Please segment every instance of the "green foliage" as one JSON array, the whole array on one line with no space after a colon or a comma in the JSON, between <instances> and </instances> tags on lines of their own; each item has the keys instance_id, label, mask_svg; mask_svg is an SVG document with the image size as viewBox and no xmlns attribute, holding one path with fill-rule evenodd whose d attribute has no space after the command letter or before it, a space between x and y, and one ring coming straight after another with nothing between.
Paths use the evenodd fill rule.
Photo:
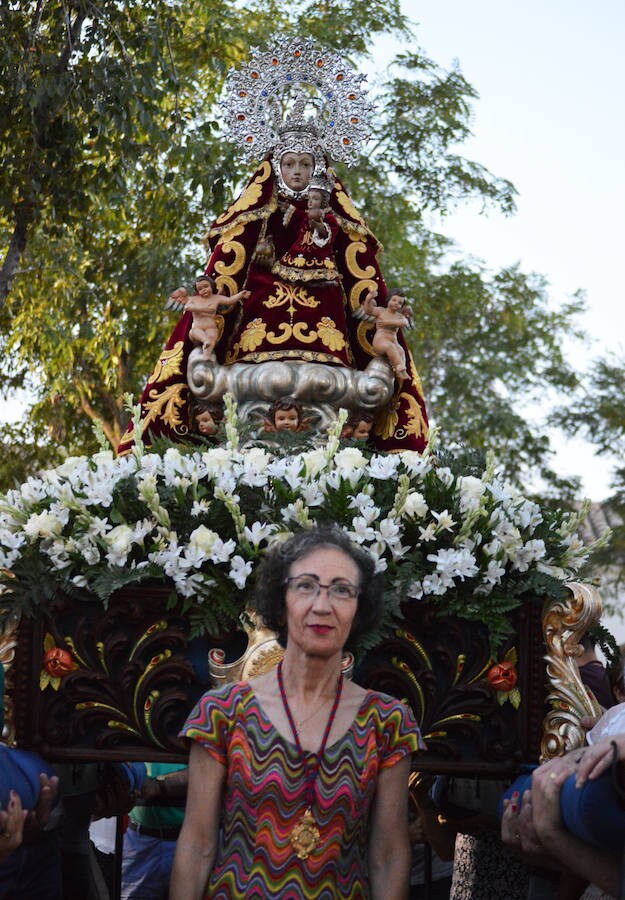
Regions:
<instances>
[{"instance_id":1,"label":"green foliage","mask_svg":"<svg viewBox=\"0 0 625 900\"><path fill-rule=\"evenodd\" d=\"M620 463L625 456L625 355L612 354L594 361L588 380L552 416L551 422L571 435L582 435L591 441L600 455L611 457ZM622 587L625 580L625 466L616 464L612 478L613 495L606 501L613 533L609 546L600 549L594 559L595 571L602 573L607 581L608 594Z\"/></svg>"}]
</instances>

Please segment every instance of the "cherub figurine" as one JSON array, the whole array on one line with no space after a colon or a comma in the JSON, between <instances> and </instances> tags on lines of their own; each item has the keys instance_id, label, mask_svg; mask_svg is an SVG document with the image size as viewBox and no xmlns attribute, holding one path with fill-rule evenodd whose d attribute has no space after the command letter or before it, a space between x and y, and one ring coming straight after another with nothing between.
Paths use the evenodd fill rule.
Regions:
<instances>
[{"instance_id":1,"label":"cherub figurine","mask_svg":"<svg viewBox=\"0 0 625 900\"><path fill-rule=\"evenodd\" d=\"M403 381L409 377L406 367L406 354L397 339L399 329L412 326L412 310L406 303L404 295L398 291L393 291L390 295L386 307L378 306L376 302L377 290L369 291L362 304L362 312L376 321L376 329L372 342L373 349L380 355L387 357L397 378Z\"/></svg>"},{"instance_id":2,"label":"cherub figurine","mask_svg":"<svg viewBox=\"0 0 625 900\"><path fill-rule=\"evenodd\" d=\"M361 410L355 410L349 417L340 435L342 439L367 440L371 432L373 426L374 418L374 414Z\"/></svg>"},{"instance_id":3,"label":"cherub figurine","mask_svg":"<svg viewBox=\"0 0 625 900\"><path fill-rule=\"evenodd\" d=\"M218 432L219 424L223 418L223 404L220 402L211 402L204 400L195 401L193 412L195 427L196 431L204 437L212 437Z\"/></svg>"},{"instance_id":4,"label":"cherub figurine","mask_svg":"<svg viewBox=\"0 0 625 900\"><path fill-rule=\"evenodd\" d=\"M300 401L292 397L284 397L277 400L269 407L264 427L264 432L275 432L286 431L297 432L306 430L307 421L303 416L303 407Z\"/></svg>"},{"instance_id":5,"label":"cherub figurine","mask_svg":"<svg viewBox=\"0 0 625 900\"><path fill-rule=\"evenodd\" d=\"M216 293L216 285L214 279L203 274L195 280L194 289L196 293L190 296L185 288L179 288L170 295L168 305L174 306L178 304L193 315L193 323L188 335L193 343L201 345L204 355L207 359L214 359L214 348L219 338L219 330L216 320L219 308L233 306L249 297L251 292L244 290L240 291L230 297Z\"/></svg>"}]
</instances>

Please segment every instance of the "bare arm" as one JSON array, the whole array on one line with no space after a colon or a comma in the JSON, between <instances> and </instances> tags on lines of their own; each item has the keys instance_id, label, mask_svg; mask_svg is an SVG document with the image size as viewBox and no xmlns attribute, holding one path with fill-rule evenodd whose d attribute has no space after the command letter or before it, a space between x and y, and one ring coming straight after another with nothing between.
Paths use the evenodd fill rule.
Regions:
<instances>
[{"instance_id":1,"label":"bare arm","mask_svg":"<svg viewBox=\"0 0 625 900\"><path fill-rule=\"evenodd\" d=\"M218 299L220 306L232 306L246 299L250 296L250 291L246 290L242 290L229 297L220 294L218 295L214 295L215 299Z\"/></svg>"},{"instance_id":2,"label":"bare arm","mask_svg":"<svg viewBox=\"0 0 625 900\"><path fill-rule=\"evenodd\" d=\"M395 765L382 771L379 778L373 810L369 842L369 857L371 892L372 900L405 900L408 896L410 865L410 848L407 825L408 780L410 769L410 756L407 756Z\"/></svg>"},{"instance_id":3,"label":"bare arm","mask_svg":"<svg viewBox=\"0 0 625 900\"><path fill-rule=\"evenodd\" d=\"M370 290L362 303L362 307L367 315L375 317L379 316L379 308L376 302L377 292L376 290Z\"/></svg>"},{"instance_id":4,"label":"bare arm","mask_svg":"<svg viewBox=\"0 0 625 900\"><path fill-rule=\"evenodd\" d=\"M188 766L189 778L185 816L175 853L171 879L170 900L201 900L205 895L207 882L215 860L218 838L222 793L227 769L198 744L192 743Z\"/></svg>"},{"instance_id":5,"label":"bare arm","mask_svg":"<svg viewBox=\"0 0 625 900\"><path fill-rule=\"evenodd\" d=\"M563 827L560 816L559 796L562 785L568 776L568 767L556 765L558 761L554 760L541 766L533 773L532 780L531 797L532 819L538 839L543 846L564 868L597 885L608 893L616 896L618 891L620 868L620 860L587 844L571 834Z\"/></svg>"}]
</instances>

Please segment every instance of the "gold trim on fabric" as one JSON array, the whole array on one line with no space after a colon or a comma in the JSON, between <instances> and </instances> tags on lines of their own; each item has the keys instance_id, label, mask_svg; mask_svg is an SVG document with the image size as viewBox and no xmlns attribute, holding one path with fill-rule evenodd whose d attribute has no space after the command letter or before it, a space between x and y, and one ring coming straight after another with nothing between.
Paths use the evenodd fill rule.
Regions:
<instances>
[{"instance_id":1,"label":"gold trim on fabric","mask_svg":"<svg viewBox=\"0 0 625 900\"><path fill-rule=\"evenodd\" d=\"M289 284L283 284L276 281L275 286L275 293L269 295L267 299L263 301L263 305L270 310L281 306L289 302L291 303L291 312L295 312L293 304L297 303L302 306L313 309L319 306L321 302L311 295L302 287L295 287Z\"/></svg>"},{"instance_id":2,"label":"gold trim on fabric","mask_svg":"<svg viewBox=\"0 0 625 900\"><path fill-rule=\"evenodd\" d=\"M144 403L146 414L142 422L142 433L144 433L150 424L160 418L169 428L179 434L185 434L189 433L189 427L184 422L180 409L185 403L183 395L187 390L187 385L178 383L170 386L161 391L154 389L150 390L148 395L150 399Z\"/></svg>"},{"instance_id":3,"label":"gold trim on fabric","mask_svg":"<svg viewBox=\"0 0 625 900\"><path fill-rule=\"evenodd\" d=\"M301 360L309 362L319 362L340 365L344 365L343 359L334 355L317 351L295 350L262 351L243 355L236 357L233 349L233 353L229 355L228 362L263 362L275 360L290 359Z\"/></svg>"},{"instance_id":4,"label":"gold trim on fabric","mask_svg":"<svg viewBox=\"0 0 625 900\"><path fill-rule=\"evenodd\" d=\"M406 410L407 420L404 432L404 436L411 435L427 438L428 430L421 407L415 398L410 394L406 392L401 392L400 399L404 399L408 405Z\"/></svg>"},{"instance_id":5,"label":"gold trim on fabric","mask_svg":"<svg viewBox=\"0 0 625 900\"><path fill-rule=\"evenodd\" d=\"M262 195L262 185L272 173L270 162L264 161L257 176L253 180L234 203L216 220L216 225L225 222L237 213L246 211L252 206L257 203Z\"/></svg>"},{"instance_id":6,"label":"gold trim on fabric","mask_svg":"<svg viewBox=\"0 0 625 900\"><path fill-rule=\"evenodd\" d=\"M260 220L266 221L276 210L278 207L277 197L273 196L265 206L264 206L246 213L241 213L233 221L220 226L212 226L205 238L205 242L227 233L234 225L239 226L245 226L252 222Z\"/></svg>"},{"instance_id":7,"label":"gold trim on fabric","mask_svg":"<svg viewBox=\"0 0 625 900\"><path fill-rule=\"evenodd\" d=\"M214 272L221 276L234 276L242 270L246 261L246 251L244 245L240 242L233 239L241 234L245 231L241 225L226 237L224 240L219 242L217 246L221 249L224 254L233 254L235 258L230 262L226 262L223 258L215 261Z\"/></svg>"},{"instance_id":8,"label":"gold trim on fabric","mask_svg":"<svg viewBox=\"0 0 625 900\"><path fill-rule=\"evenodd\" d=\"M242 333L239 341L233 348L232 353L240 348L245 352L252 351L262 344L266 337L266 323L260 317L250 321Z\"/></svg>"},{"instance_id":9,"label":"gold trim on fabric","mask_svg":"<svg viewBox=\"0 0 625 900\"><path fill-rule=\"evenodd\" d=\"M375 279L376 271L374 266L370 263L364 270L359 264L356 257L358 253L366 253L367 249L365 242L353 240L348 246L345 251L345 259L348 270L352 276L357 279L366 279L368 280ZM377 282L373 281L374 287L377 287ZM351 290L353 295L354 289Z\"/></svg>"},{"instance_id":10,"label":"gold trim on fabric","mask_svg":"<svg viewBox=\"0 0 625 900\"><path fill-rule=\"evenodd\" d=\"M166 380L175 375L182 374L182 367L184 355L184 341L177 341L173 348L163 350L147 383L154 384Z\"/></svg>"},{"instance_id":11,"label":"gold trim on fabric","mask_svg":"<svg viewBox=\"0 0 625 900\"><path fill-rule=\"evenodd\" d=\"M324 281L330 283L337 283L341 277L336 269L313 269L306 271L293 269L279 263L275 263L272 267L271 272L283 279L294 283L299 282Z\"/></svg>"},{"instance_id":12,"label":"gold trim on fabric","mask_svg":"<svg viewBox=\"0 0 625 900\"><path fill-rule=\"evenodd\" d=\"M323 317L317 325L317 334L320 341L330 350L335 351L344 349L346 343L344 335L336 327L336 323L329 317Z\"/></svg>"},{"instance_id":13,"label":"gold trim on fabric","mask_svg":"<svg viewBox=\"0 0 625 900\"><path fill-rule=\"evenodd\" d=\"M378 422L375 427L375 434L385 440L390 439L395 433L399 419L398 412L398 407L397 400L393 399L387 413L387 415Z\"/></svg>"},{"instance_id":14,"label":"gold trim on fabric","mask_svg":"<svg viewBox=\"0 0 625 900\"><path fill-rule=\"evenodd\" d=\"M238 285L236 281L229 276L224 275L220 275L215 278L215 280L218 292L226 295L227 296L231 296L239 290ZM223 314L227 315L235 311L236 307L235 306L231 306L224 309Z\"/></svg>"},{"instance_id":15,"label":"gold trim on fabric","mask_svg":"<svg viewBox=\"0 0 625 900\"><path fill-rule=\"evenodd\" d=\"M367 332L373 328L372 324L365 321L358 324L356 332L356 336L359 344L364 351L374 358L377 354L367 336Z\"/></svg>"},{"instance_id":16,"label":"gold trim on fabric","mask_svg":"<svg viewBox=\"0 0 625 900\"><path fill-rule=\"evenodd\" d=\"M342 187L343 186L337 187L335 194L337 202L349 218L352 225L357 223L357 224L366 229L366 223L354 205L351 199L346 193Z\"/></svg>"}]
</instances>

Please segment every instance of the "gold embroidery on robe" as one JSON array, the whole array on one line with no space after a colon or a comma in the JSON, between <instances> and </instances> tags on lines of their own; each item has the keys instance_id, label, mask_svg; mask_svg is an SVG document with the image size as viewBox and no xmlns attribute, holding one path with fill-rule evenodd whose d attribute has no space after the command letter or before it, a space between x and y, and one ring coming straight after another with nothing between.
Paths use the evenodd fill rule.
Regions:
<instances>
[{"instance_id":1,"label":"gold embroidery on robe","mask_svg":"<svg viewBox=\"0 0 625 900\"><path fill-rule=\"evenodd\" d=\"M375 430L375 434L385 440L391 438L394 434L399 420L398 411L398 400L394 397L390 402L388 411L386 416L376 423Z\"/></svg>"},{"instance_id":2,"label":"gold embroidery on robe","mask_svg":"<svg viewBox=\"0 0 625 900\"><path fill-rule=\"evenodd\" d=\"M168 350L163 350L147 383L156 383L166 380L175 375L181 374L184 352L184 341L179 341L175 343L174 347Z\"/></svg>"},{"instance_id":3,"label":"gold embroidery on robe","mask_svg":"<svg viewBox=\"0 0 625 900\"><path fill-rule=\"evenodd\" d=\"M234 254L232 259L229 263L224 259L218 259L215 263L214 270L217 275L222 276L234 276L242 270L246 262L246 251L244 245L240 242L233 239L244 233L244 227L238 226L231 231L227 233L221 241L217 245L224 254Z\"/></svg>"},{"instance_id":4,"label":"gold embroidery on robe","mask_svg":"<svg viewBox=\"0 0 625 900\"><path fill-rule=\"evenodd\" d=\"M427 438L428 430L421 408L415 397L408 393L402 391L400 398L405 400L407 405L406 413L407 418L404 435L412 435Z\"/></svg>"},{"instance_id":5,"label":"gold embroidery on robe","mask_svg":"<svg viewBox=\"0 0 625 900\"><path fill-rule=\"evenodd\" d=\"M239 344L241 349L246 352L255 350L266 338L266 325L261 318L257 318L250 321L241 335ZM233 347L233 352L236 350Z\"/></svg>"},{"instance_id":6,"label":"gold embroidery on robe","mask_svg":"<svg viewBox=\"0 0 625 900\"><path fill-rule=\"evenodd\" d=\"M343 334L337 329L334 321L329 317L323 317L317 325L317 334L322 343L332 351L342 350L345 346L346 341Z\"/></svg>"},{"instance_id":7,"label":"gold embroidery on robe","mask_svg":"<svg viewBox=\"0 0 625 900\"><path fill-rule=\"evenodd\" d=\"M257 177L248 186L241 195L216 221L217 224L224 222L236 213L245 211L258 202L262 194L262 185L271 174L271 164L266 160L262 165L261 169Z\"/></svg>"},{"instance_id":8,"label":"gold embroidery on robe","mask_svg":"<svg viewBox=\"0 0 625 900\"><path fill-rule=\"evenodd\" d=\"M308 308L315 308L320 305L320 301L311 296L303 287L297 287L287 284L275 283L275 293L271 294L262 304L269 309L273 309L290 302L289 311L291 315L295 312L295 303Z\"/></svg>"},{"instance_id":9,"label":"gold embroidery on robe","mask_svg":"<svg viewBox=\"0 0 625 900\"><path fill-rule=\"evenodd\" d=\"M337 189L336 196L338 203L349 217L354 219L357 223L366 228L366 223L346 193L341 189Z\"/></svg>"},{"instance_id":10,"label":"gold embroidery on robe","mask_svg":"<svg viewBox=\"0 0 625 900\"><path fill-rule=\"evenodd\" d=\"M345 253L345 259L347 267L351 275L358 279L365 279L370 280L375 278L376 270L372 264L368 265L363 269L358 262L357 257L358 253L366 253L367 249L365 242L354 240L347 247ZM374 280L374 286L377 287L377 285ZM355 291L352 289L352 297Z\"/></svg>"},{"instance_id":11,"label":"gold embroidery on robe","mask_svg":"<svg viewBox=\"0 0 625 900\"><path fill-rule=\"evenodd\" d=\"M283 349L285 350L267 351L262 351L243 355L239 357L237 361L244 362L264 362L276 360L292 359L333 364L340 363L336 356L318 351L307 351L303 349ZM234 357L230 356L228 361L233 361Z\"/></svg>"},{"instance_id":12,"label":"gold embroidery on robe","mask_svg":"<svg viewBox=\"0 0 625 900\"><path fill-rule=\"evenodd\" d=\"M160 391L156 389L149 390L148 399L145 403L146 414L142 421L142 433L146 431L149 425L160 417L163 422L173 430L180 434L187 434L189 429L182 416L180 409L184 409L185 395L188 389L186 384L176 383Z\"/></svg>"}]
</instances>

